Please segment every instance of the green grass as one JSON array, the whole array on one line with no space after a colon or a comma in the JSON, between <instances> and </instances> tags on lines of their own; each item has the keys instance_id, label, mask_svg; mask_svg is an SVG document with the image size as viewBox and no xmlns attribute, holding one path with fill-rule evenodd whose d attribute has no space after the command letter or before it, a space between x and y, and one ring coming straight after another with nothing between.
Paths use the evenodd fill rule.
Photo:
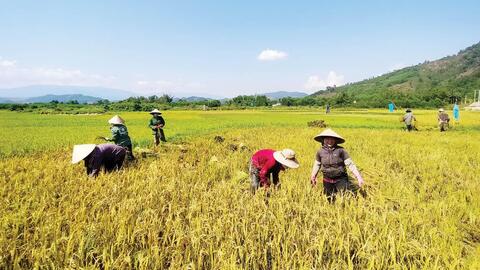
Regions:
<instances>
[{"instance_id":1,"label":"green grass","mask_svg":"<svg viewBox=\"0 0 480 270\"><path fill-rule=\"evenodd\" d=\"M398 120L403 113L399 112L391 114L381 110L357 111L342 111L326 115L321 111L246 111L166 111L163 115L166 121L165 133L169 141L181 141L207 134L222 133L230 129L245 129L257 127L281 127L286 129L304 127L308 121L324 119L331 128L353 128L402 129L402 124ZM46 115L0 111L0 156L22 155L24 154L70 147L74 144L91 143L102 143L94 138L101 135L110 136L109 126L106 122L115 114L93 115ZM131 137L135 146L146 147L151 144L151 132L147 126L150 117L149 113L130 112L119 114L125 119ZM480 130L480 125L477 120L479 114L472 112L462 112L462 118L461 125L455 126L456 132ZM436 111L416 111L420 129L431 130L436 127Z\"/></svg>"}]
</instances>

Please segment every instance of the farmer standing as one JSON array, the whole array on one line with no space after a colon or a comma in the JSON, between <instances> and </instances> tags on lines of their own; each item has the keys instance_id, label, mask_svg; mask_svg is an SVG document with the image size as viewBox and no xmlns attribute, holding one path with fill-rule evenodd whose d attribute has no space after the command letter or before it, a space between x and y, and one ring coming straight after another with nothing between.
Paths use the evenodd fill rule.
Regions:
<instances>
[{"instance_id":1,"label":"farmer standing","mask_svg":"<svg viewBox=\"0 0 480 270\"><path fill-rule=\"evenodd\" d=\"M449 123L450 119L448 115L444 110L442 107L440 110L439 108L438 119L439 127L441 132L443 132L447 130L449 126Z\"/></svg>"},{"instance_id":2,"label":"farmer standing","mask_svg":"<svg viewBox=\"0 0 480 270\"><path fill-rule=\"evenodd\" d=\"M155 145L159 145L160 141L165 142L167 142L166 141L163 129L165 125L165 121L161 115L161 112L157 109L152 110L150 113L153 117L150 119L149 126L152 130L152 132L154 136L154 141Z\"/></svg>"},{"instance_id":3,"label":"farmer standing","mask_svg":"<svg viewBox=\"0 0 480 270\"><path fill-rule=\"evenodd\" d=\"M324 192L331 203L334 199L334 197L337 192L354 191L355 189L353 185L349 180L346 168L348 168L358 181L360 187L364 184L364 180L346 150L338 145L345 142L345 139L330 129L326 129L318 135L314 137L314 140L319 142L323 145L316 153L315 159L310 178L312 186L317 185L317 173L321 170L323 177Z\"/></svg>"},{"instance_id":4,"label":"farmer standing","mask_svg":"<svg viewBox=\"0 0 480 270\"><path fill-rule=\"evenodd\" d=\"M105 172L111 172L115 170L119 170L121 168L126 155L126 149L120 146L112 144L101 144L97 145L93 144L84 144L80 145L75 145L73 149L72 160L72 164L75 164L84 159L87 175L91 177L96 177L99 173L103 166Z\"/></svg>"},{"instance_id":5,"label":"farmer standing","mask_svg":"<svg viewBox=\"0 0 480 270\"><path fill-rule=\"evenodd\" d=\"M456 122L458 123L459 121L459 107L457 103L456 102L453 108L453 116Z\"/></svg>"},{"instance_id":6,"label":"farmer standing","mask_svg":"<svg viewBox=\"0 0 480 270\"><path fill-rule=\"evenodd\" d=\"M268 188L271 184L270 179L271 177L274 187L280 187L279 172L289 168L298 168L299 164L295 157L295 152L290 149L284 149L280 151L276 151L271 149L264 149L256 152L252 157L250 161L249 170L251 181L251 189L253 193L260 187Z\"/></svg>"},{"instance_id":7,"label":"farmer standing","mask_svg":"<svg viewBox=\"0 0 480 270\"><path fill-rule=\"evenodd\" d=\"M124 147L127 151L127 157L130 161L135 159L133 155L132 143L130 137L129 138L127 127L125 126L125 122L120 116L116 115L107 122L111 125L110 129L112 134L112 138L103 138L108 141L112 141L117 145Z\"/></svg>"},{"instance_id":8,"label":"farmer standing","mask_svg":"<svg viewBox=\"0 0 480 270\"><path fill-rule=\"evenodd\" d=\"M389 111L389 112L393 113L391 112L395 112L394 111L395 106L392 100L388 105Z\"/></svg>"},{"instance_id":9,"label":"farmer standing","mask_svg":"<svg viewBox=\"0 0 480 270\"><path fill-rule=\"evenodd\" d=\"M416 119L411 109L407 109L405 114L402 119L403 122L405 123L407 131L411 132L414 128L414 121L416 121Z\"/></svg>"}]
</instances>

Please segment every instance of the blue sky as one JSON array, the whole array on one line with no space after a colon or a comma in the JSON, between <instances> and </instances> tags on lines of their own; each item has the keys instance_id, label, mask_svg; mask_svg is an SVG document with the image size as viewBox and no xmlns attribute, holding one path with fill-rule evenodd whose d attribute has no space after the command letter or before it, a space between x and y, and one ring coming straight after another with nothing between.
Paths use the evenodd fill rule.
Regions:
<instances>
[{"instance_id":1,"label":"blue sky","mask_svg":"<svg viewBox=\"0 0 480 270\"><path fill-rule=\"evenodd\" d=\"M453 54L480 41L480 2L474 1L209 1L0 1L0 88L43 84L99 86L118 88L145 95L167 93L177 96L202 95L229 97L241 94L250 94L281 90L312 92L330 85L357 81L407 66Z\"/></svg>"}]
</instances>

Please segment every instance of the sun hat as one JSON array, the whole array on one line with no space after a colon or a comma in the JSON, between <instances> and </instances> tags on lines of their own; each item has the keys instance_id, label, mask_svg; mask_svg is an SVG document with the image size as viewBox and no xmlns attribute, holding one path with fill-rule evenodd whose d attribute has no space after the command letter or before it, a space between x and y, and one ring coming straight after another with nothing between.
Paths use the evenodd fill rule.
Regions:
<instances>
[{"instance_id":1,"label":"sun hat","mask_svg":"<svg viewBox=\"0 0 480 270\"><path fill-rule=\"evenodd\" d=\"M156 114L163 114L157 109L155 109L151 111L150 114L153 114L151 115Z\"/></svg>"},{"instance_id":2,"label":"sun hat","mask_svg":"<svg viewBox=\"0 0 480 270\"><path fill-rule=\"evenodd\" d=\"M441 108L440 107L439 112L444 112L444 110L445 109Z\"/></svg>"},{"instance_id":3,"label":"sun hat","mask_svg":"<svg viewBox=\"0 0 480 270\"><path fill-rule=\"evenodd\" d=\"M331 129L328 128L323 131L318 135L314 137L314 140L323 143L324 137L332 137L336 139L337 140L337 144L340 144L345 142L345 139L339 135Z\"/></svg>"},{"instance_id":4,"label":"sun hat","mask_svg":"<svg viewBox=\"0 0 480 270\"><path fill-rule=\"evenodd\" d=\"M95 144L83 144L79 145L74 145L71 164L74 164L79 162L85 158L91 153L92 153L96 146Z\"/></svg>"},{"instance_id":5,"label":"sun hat","mask_svg":"<svg viewBox=\"0 0 480 270\"><path fill-rule=\"evenodd\" d=\"M112 117L108 122L109 124L118 125L123 125L125 122L120 116L116 115Z\"/></svg>"},{"instance_id":6,"label":"sun hat","mask_svg":"<svg viewBox=\"0 0 480 270\"><path fill-rule=\"evenodd\" d=\"M295 151L290 149L282 149L284 150L274 152L273 155L275 160L284 165L290 168L298 168L299 166L299 164L295 157Z\"/></svg>"}]
</instances>

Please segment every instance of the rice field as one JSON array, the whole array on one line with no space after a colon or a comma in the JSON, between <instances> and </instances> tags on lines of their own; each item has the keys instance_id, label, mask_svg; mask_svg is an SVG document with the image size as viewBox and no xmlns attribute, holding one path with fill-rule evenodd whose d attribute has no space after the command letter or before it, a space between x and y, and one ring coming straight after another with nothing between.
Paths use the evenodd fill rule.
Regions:
<instances>
[{"instance_id":1,"label":"rice field","mask_svg":"<svg viewBox=\"0 0 480 270\"><path fill-rule=\"evenodd\" d=\"M444 134L436 129L436 111L414 111L418 120L418 132L405 133L399 120L402 113L388 114L386 110L346 111L325 115L322 110L297 111L165 111L167 144L154 148L148 127L149 113L122 113L134 143L137 162L128 164L120 171L93 179L86 177L83 164L70 165L72 145L84 143L100 143L94 137L110 135L107 121L114 114L96 115L41 115L0 111L0 269L126 269L480 269L480 113L462 111L461 121ZM307 127L307 121L322 119L346 139L345 146L365 179L364 195L340 197L334 204L329 204L320 185L314 188L310 187L309 174L319 144L311 139L323 129ZM300 169L283 171L280 176L282 187L268 195L261 191L253 195L249 191L247 168L248 160L255 151L262 148L282 149L287 147L296 150ZM220 135L226 139L220 143L213 139Z\"/></svg>"}]
</instances>

